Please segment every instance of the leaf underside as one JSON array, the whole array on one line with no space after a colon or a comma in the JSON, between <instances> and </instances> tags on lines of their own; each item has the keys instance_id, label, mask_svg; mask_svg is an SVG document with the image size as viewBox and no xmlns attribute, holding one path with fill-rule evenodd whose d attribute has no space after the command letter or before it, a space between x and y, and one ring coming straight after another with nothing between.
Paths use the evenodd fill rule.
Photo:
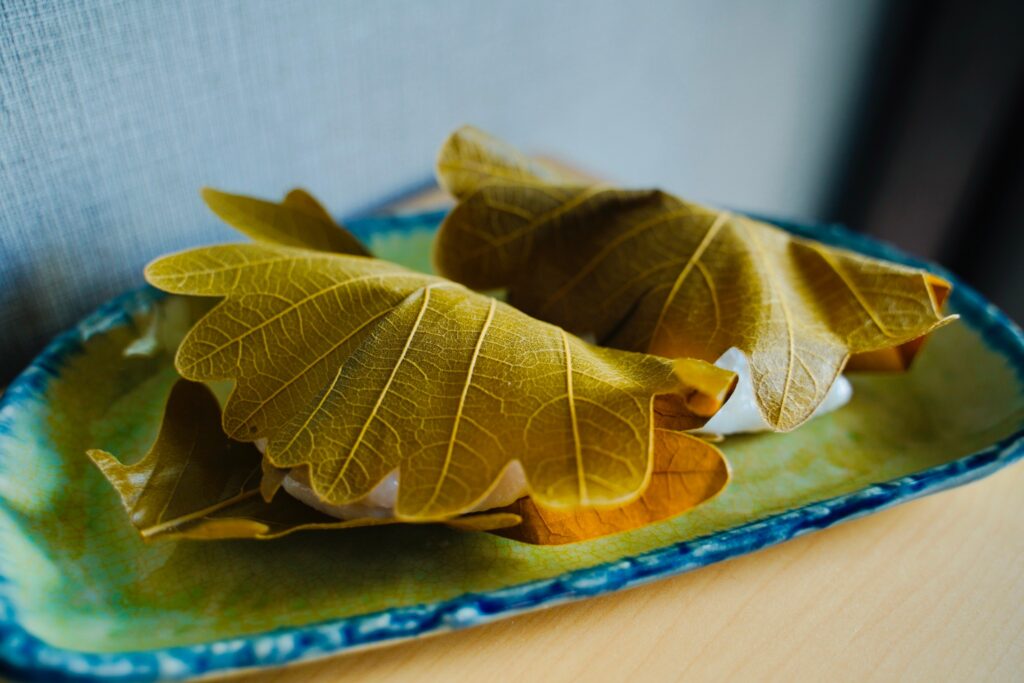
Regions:
<instances>
[{"instance_id":1,"label":"leaf underside","mask_svg":"<svg viewBox=\"0 0 1024 683\"><path fill-rule=\"evenodd\" d=\"M440 181L459 201L444 221L434 246L437 271L474 289L508 288L510 303L529 314L577 333L593 333L602 344L624 349L713 361L732 346L748 356L758 405L769 426L782 431L793 429L809 418L853 354L852 368L904 368L919 347L923 336L950 320L939 311L950 287L947 282L924 271L871 258L793 236L766 223L688 202L657 190L627 191L560 177L476 129L463 128L444 145L437 164Z\"/></svg>"},{"instance_id":2,"label":"leaf underside","mask_svg":"<svg viewBox=\"0 0 1024 683\"><path fill-rule=\"evenodd\" d=\"M201 193L206 204L214 213L228 224L256 241L336 253L368 255L368 251L357 238L337 223L317 200L306 191L298 188L291 190L280 204L251 197L226 193L212 188L204 188Z\"/></svg>"},{"instance_id":3,"label":"leaf underside","mask_svg":"<svg viewBox=\"0 0 1024 683\"><path fill-rule=\"evenodd\" d=\"M240 244L206 247L160 259L147 268L147 279L162 290L225 299L194 327L179 348L175 363L181 375L194 381L233 380L236 385L224 408L223 425L227 436L238 441L266 440L268 466L283 469L306 467L316 496L332 506L358 501L389 473L398 470L401 484L396 505L397 519L418 522L446 520L471 510L486 495L506 466L517 459L523 466L531 495L541 505L558 509L628 503L639 496L650 479L654 424L698 426L729 396L735 376L699 361L681 361L596 347L495 300L449 282L373 259L265 244Z\"/></svg>"}]
</instances>

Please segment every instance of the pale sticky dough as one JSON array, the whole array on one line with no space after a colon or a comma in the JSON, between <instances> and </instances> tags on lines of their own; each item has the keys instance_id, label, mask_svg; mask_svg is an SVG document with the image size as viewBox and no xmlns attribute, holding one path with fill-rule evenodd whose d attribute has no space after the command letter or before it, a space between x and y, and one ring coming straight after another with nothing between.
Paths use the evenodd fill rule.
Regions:
<instances>
[{"instance_id":1,"label":"pale sticky dough","mask_svg":"<svg viewBox=\"0 0 1024 683\"><path fill-rule=\"evenodd\" d=\"M715 362L716 366L733 371L737 374L737 385L732 395L722 408L710 419L700 431L724 435L765 431L769 428L756 403L749 363L746 356L734 346L728 350ZM836 410L846 404L852 396L852 387L848 379L840 375L833 384L825 398L812 415L814 417Z\"/></svg>"},{"instance_id":2,"label":"pale sticky dough","mask_svg":"<svg viewBox=\"0 0 1024 683\"><path fill-rule=\"evenodd\" d=\"M353 503L337 505L325 503L317 497L307 480L304 473L296 475L294 471L283 479L282 485L286 492L307 505L324 513L342 519L354 519L367 517L389 519L394 517L394 508L399 486L399 474L395 470L387 476L363 498ZM474 512L503 507L526 495L527 491L525 474L519 462L513 462L505 471L495 488L482 500L467 512Z\"/></svg>"}]
</instances>

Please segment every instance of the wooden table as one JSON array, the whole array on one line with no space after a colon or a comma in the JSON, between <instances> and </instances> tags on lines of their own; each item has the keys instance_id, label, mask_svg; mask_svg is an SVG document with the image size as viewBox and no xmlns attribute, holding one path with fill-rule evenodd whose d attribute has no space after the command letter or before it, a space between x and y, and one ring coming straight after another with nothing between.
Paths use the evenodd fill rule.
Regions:
<instances>
[{"instance_id":1,"label":"wooden table","mask_svg":"<svg viewBox=\"0 0 1024 683\"><path fill-rule=\"evenodd\" d=\"M249 676L237 680L270 683L349 681L443 681L447 683L495 683L501 681L841 680L1024 681L1024 463L985 480L780 545L770 549L639 588L534 613L467 630ZM446 204L444 194L430 190L397 204L400 210L423 210ZM558 161L563 170L577 170Z\"/></svg>"},{"instance_id":2,"label":"wooden table","mask_svg":"<svg viewBox=\"0 0 1024 683\"><path fill-rule=\"evenodd\" d=\"M271 683L346 681L443 681L447 683L494 683L498 681L842 680L1001 681L1024 680L1024 465L1019 464L988 479L780 545L770 549L639 588L462 631L238 679Z\"/></svg>"}]
</instances>

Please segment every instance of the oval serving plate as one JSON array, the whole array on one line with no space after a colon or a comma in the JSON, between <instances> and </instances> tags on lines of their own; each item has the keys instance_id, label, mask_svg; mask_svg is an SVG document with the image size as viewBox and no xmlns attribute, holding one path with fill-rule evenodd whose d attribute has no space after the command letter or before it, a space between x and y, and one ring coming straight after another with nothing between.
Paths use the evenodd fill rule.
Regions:
<instances>
[{"instance_id":1,"label":"oval serving plate","mask_svg":"<svg viewBox=\"0 0 1024 683\"><path fill-rule=\"evenodd\" d=\"M728 438L722 446L734 468L733 484L715 501L681 517L630 532L567 546L533 547L495 536L428 527L384 527L335 533L306 533L271 542L142 543L127 521L113 491L83 453L98 445L120 454L142 453L153 439L161 407L175 375L168 352L126 359L122 354L167 299L148 288L112 300L52 343L8 389L0 402L0 668L25 679L166 680L274 666L484 622L632 586L717 562L991 474L1024 455L1024 336L1002 313L948 273L937 271L955 283L950 305L963 319L937 332L907 375L854 375L854 399L847 407L790 433ZM443 214L437 213L366 219L349 224L381 257L426 269L431 237ZM792 232L890 260L924 266L886 245L835 227L775 223Z\"/></svg>"}]
</instances>

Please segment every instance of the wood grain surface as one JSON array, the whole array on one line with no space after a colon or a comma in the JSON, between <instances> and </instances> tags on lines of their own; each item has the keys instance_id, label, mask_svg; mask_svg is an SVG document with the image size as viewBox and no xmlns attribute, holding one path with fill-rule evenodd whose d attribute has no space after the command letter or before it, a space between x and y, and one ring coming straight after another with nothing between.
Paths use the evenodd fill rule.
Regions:
<instances>
[{"instance_id":1,"label":"wood grain surface","mask_svg":"<svg viewBox=\"0 0 1024 683\"><path fill-rule=\"evenodd\" d=\"M983 481L927 498L749 555L639 588L462 631L234 679L248 682L275 683L346 681L434 681L480 683L504 681L901 680L930 681L1024 681L1024 465L1019 464Z\"/></svg>"}]
</instances>

